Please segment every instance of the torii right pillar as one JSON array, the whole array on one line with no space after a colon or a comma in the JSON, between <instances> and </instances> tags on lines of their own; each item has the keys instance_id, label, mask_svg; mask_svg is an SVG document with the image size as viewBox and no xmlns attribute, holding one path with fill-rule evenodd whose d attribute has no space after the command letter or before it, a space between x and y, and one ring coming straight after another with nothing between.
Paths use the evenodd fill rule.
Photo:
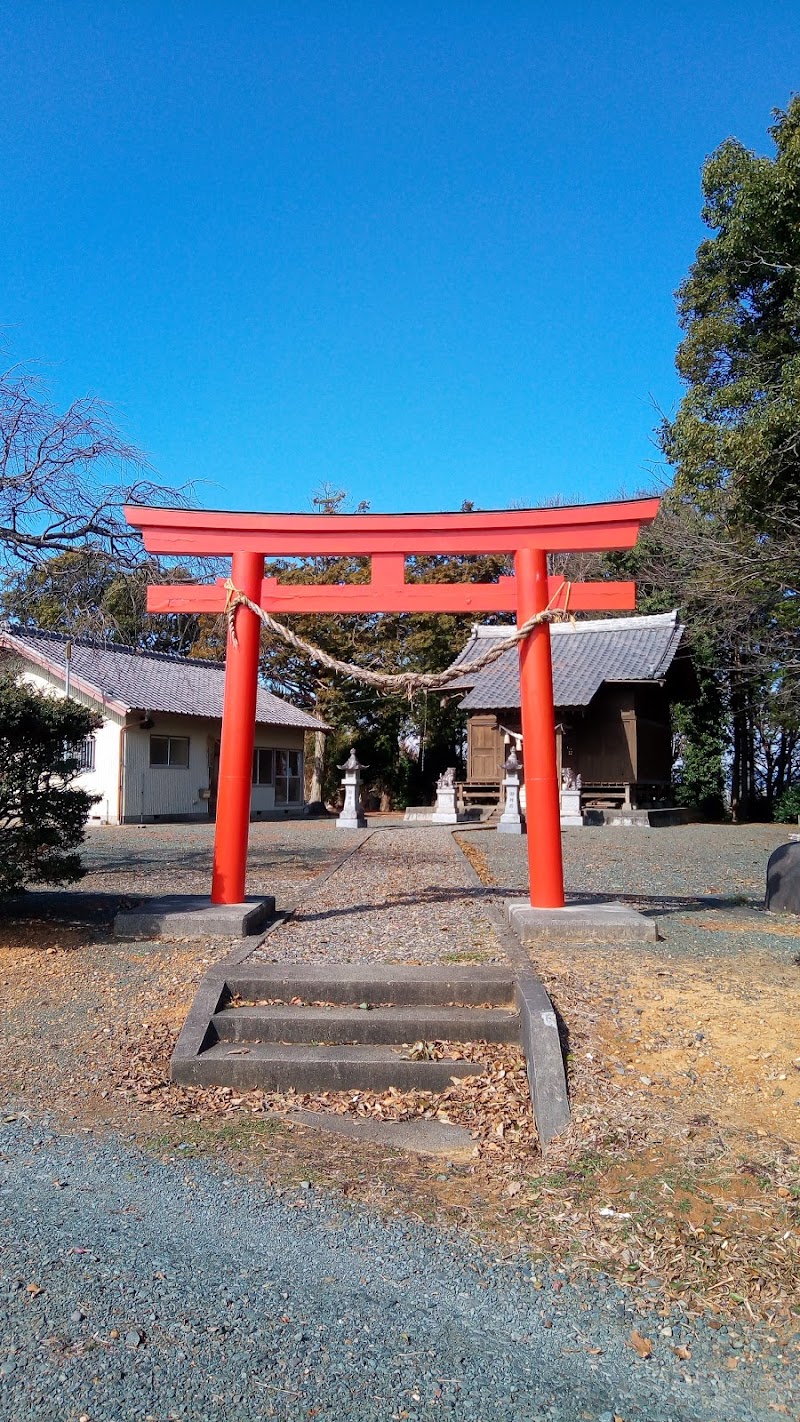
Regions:
<instances>
[{"instance_id":1,"label":"torii right pillar","mask_svg":"<svg viewBox=\"0 0 800 1422\"><path fill-rule=\"evenodd\" d=\"M610 941L631 940L657 941L656 922L620 901L565 906L560 807L550 632L549 622L543 621L520 644L520 682L529 877L529 900L506 900L508 919L524 944L558 940ZM518 626L548 608L551 599L546 550L524 545L514 554Z\"/></svg>"},{"instance_id":2,"label":"torii right pillar","mask_svg":"<svg viewBox=\"0 0 800 1422\"><path fill-rule=\"evenodd\" d=\"M565 903L560 818L560 791L558 776L550 633L549 624L545 622L534 628L530 635L520 643L520 681L530 894L531 906L543 909L563 908ZM545 610L549 603L547 553L539 548L522 548L515 554L515 571L517 590L517 621L520 626L530 617Z\"/></svg>"}]
</instances>

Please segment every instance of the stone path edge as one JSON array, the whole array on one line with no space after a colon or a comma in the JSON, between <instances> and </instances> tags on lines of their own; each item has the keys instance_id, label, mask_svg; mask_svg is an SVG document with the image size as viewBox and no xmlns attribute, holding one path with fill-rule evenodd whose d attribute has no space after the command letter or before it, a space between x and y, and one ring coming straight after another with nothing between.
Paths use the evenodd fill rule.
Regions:
<instances>
[{"instance_id":1,"label":"stone path edge","mask_svg":"<svg viewBox=\"0 0 800 1422\"><path fill-rule=\"evenodd\" d=\"M495 926L503 948L514 970L516 999L520 1014L521 1042L525 1055L534 1116L542 1150L569 1125L571 1117L564 1062L556 1012L543 984L533 971L528 955L508 925L502 911L489 901L490 890L483 883L458 841L461 826L452 831L453 840L462 857L471 881L486 891L487 899L483 907Z\"/></svg>"}]
</instances>

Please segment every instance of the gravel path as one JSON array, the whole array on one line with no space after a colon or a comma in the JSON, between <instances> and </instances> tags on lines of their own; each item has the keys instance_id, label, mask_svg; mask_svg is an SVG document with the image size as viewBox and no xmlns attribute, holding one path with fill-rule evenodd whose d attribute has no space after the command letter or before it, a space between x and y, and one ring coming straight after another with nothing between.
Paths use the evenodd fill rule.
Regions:
<instances>
[{"instance_id":1,"label":"gravel path","mask_svg":"<svg viewBox=\"0 0 800 1422\"><path fill-rule=\"evenodd\" d=\"M560 1275L534 1276L528 1266L504 1265L412 1221L385 1224L365 1212L328 1203L310 1187L280 1192L177 1153L164 1163L142 1156L130 1144L56 1135L43 1124L17 1120L0 1127L0 1417L15 1422L168 1422L253 1422L260 1418L432 1419L585 1422L747 1422L795 1413L787 1406L787 1364L774 1355L769 1380L757 1363L732 1371L721 1366L722 1344L737 1345L696 1320L672 1320L668 1337L661 1318L640 1316L626 1297L601 1279L589 1293ZM640 1359L629 1343L632 1328L653 1341L652 1357Z\"/></svg>"},{"instance_id":2,"label":"gravel path","mask_svg":"<svg viewBox=\"0 0 800 1422\"><path fill-rule=\"evenodd\" d=\"M360 844L355 853L316 890L312 884L297 913L269 936L253 956L270 961L314 959L327 962L372 961L422 963L469 961L504 961L505 957L498 935L483 906L487 895L476 886L449 830L408 826L380 827Z\"/></svg>"}]
</instances>

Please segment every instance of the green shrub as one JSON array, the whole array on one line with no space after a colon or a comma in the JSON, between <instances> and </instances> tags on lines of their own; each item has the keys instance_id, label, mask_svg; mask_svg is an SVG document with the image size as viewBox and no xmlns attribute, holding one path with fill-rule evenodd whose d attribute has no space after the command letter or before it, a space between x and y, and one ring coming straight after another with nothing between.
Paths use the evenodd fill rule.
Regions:
<instances>
[{"instance_id":1,"label":"green shrub","mask_svg":"<svg viewBox=\"0 0 800 1422\"><path fill-rule=\"evenodd\" d=\"M16 682L9 674L0 675L0 822L2 853L0 860L0 899L17 893L28 884L67 884L81 877L83 870L77 850L83 839L86 820L94 797L72 784L80 769L77 748L102 721L97 715L76 702L48 696Z\"/></svg>"},{"instance_id":2,"label":"green shrub","mask_svg":"<svg viewBox=\"0 0 800 1422\"><path fill-rule=\"evenodd\" d=\"M787 788L776 801L773 808L773 817L775 821L783 823L797 823L800 813L800 784L796 784Z\"/></svg>"}]
</instances>

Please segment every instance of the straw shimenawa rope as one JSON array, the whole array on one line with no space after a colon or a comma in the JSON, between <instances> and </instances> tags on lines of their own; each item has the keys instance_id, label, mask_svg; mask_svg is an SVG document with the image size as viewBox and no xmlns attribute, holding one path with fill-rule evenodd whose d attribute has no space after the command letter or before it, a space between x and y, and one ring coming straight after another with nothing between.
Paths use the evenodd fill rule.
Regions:
<instances>
[{"instance_id":1,"label":"straw shimenawa rope","mask_svg":"<svg viewBox=\"0 0 800 1422\"><path fill-rule=\"evenodd\" d=\"M238 607L245 607L257 615L265 627L288 645L329 670L386 691L404 691L410 696L418 689L440 689L484 669L500 658L508 647L524 640L536 627L566 618L571 584L565 581L554 595L546 609L533 615L507 636L473 660L452 665L443 671L426 673L415 671L396 673L383 673L338 659L300 637L252 600L228 578L224 584L227 596L224 613L233 643L238 646L235 628L235 612ZM553 605L564 590L564 607L556 610Z\"/></svg>"}]
</instances>

